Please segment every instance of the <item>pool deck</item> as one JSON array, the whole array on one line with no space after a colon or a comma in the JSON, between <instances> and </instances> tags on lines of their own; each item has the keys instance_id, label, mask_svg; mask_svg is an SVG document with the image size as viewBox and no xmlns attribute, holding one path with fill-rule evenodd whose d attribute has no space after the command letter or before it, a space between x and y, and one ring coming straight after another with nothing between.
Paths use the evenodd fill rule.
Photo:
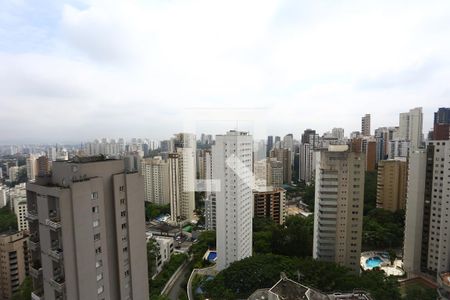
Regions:
<instances>
[{"instance_id":1,"label":"pool deck","mask_svg":"<svg viewBox=\"0 0 450 300\"><path fill-rule=\"evenodd\" d=\"M378 266L371 267L367 265L367 260L372 258L377 257L382 261L379 265L379 268L385 272L389 277L390 275L397 276L403 276L405 273L403 269L403 264L402 260L398 259L395 260L392 266L389 257L385 251L370 251L361 253L360 263L360 267L364 270L370 270Z\"/></svg>"}]
</instances>

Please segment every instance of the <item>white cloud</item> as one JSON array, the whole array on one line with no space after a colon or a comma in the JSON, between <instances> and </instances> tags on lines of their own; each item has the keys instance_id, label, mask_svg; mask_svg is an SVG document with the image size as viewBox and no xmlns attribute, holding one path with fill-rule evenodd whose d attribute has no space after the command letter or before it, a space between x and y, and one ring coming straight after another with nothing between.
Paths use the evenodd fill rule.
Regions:
<instances>
[{"instance_id":1,"label":"white cloud","mask_svg":"<svg viewBox=\"0 0 450 300\"><path fill-rule=\"evenodd\" d=\"M282 135L292 131L296 136L307 127L315 128L322 132L335 127L345 127L347 132L359 129L360 115L371 112L373 126L396 125L398 113L416 106L424 106L426 131L431 125L432 112L447 103L449 71L448 55L450 48L450 4L445 1L391 3L386 1L324 3L315 1L152 1L107 1L103 0L64 5L53 10L52 25L24 20L14 21L27 23L21 32L40 32L46 39L41 41L31 37L28 43L18 43L28 48L5 51L1 45L12 44L24 36L1 35L9 30L8 24L0 23L0 37L5 39L0 46L0 99L0 118L7 120L10 128L0 134L0 141L33 137L48 141L66 140L77 141L99 136L144 136L164 138L181 129L184 109L194 107L251 107L268 109L271 133ZM46 120L33 118L36 110L42 110ZM203 130L226 130L207 124ZM18 16L7 11L3 15Z\"/></svg>"}]
</instances>

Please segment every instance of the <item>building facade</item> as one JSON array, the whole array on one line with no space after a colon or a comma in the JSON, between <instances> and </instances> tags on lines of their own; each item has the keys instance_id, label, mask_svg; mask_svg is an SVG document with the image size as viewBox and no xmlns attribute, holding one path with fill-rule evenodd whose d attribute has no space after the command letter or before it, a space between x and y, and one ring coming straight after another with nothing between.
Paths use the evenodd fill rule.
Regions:
<instances>
[{"instance_id":1,"label":"building facade","mask_svg":"<svg viewBox=\"0 0 450 300\"><path fill-rule=\"evenodd\" d=\"M253 193L254 206L253 210L255 218L269 218L275 222L279 224L283 224L285 220L286 208L286 191L281 188L275 188L268 186L270 187L260 187L254 190Z\"/></svg>"},{"instance_id":2,"label":"building facade","mask_svg":"<svg viewBox=\"0 0 450 300\"><path fill-rule=\"evenodd\" d=\"M7 232L0 234L0 299L7 300L12 299L13 294L18 291L20 285L29 274L29 264L28 241L28 236L23 230L18 232Z\"/></svg>"},{"instance_id":3,"label":"building facade","mask_svg":"<svg viewBox=\"0 0 450 300\"><path fill-rule=\"evenodd\" d=\"M158 157L143 159L141 162L141 171L144 178L145 196L145 201L151 202L156 204L161 205L169 204L169 164L165 161L159 156Z\"/></svg>"},{"instance_id":4,"label":"building facade","mask_svg":"<svg viewBox=\"0 0 450 300\"><path fill-rule=\"evenodd\" d=\"M430 141L425 149L412 151L409 161L409 166L405 229L404 254L404 265L405 271L418 274L426 273L438 279L440 275L447 273L450 269L450 229L448 213L450 209L450 197L449 193L450 187L450 141Z\"/></svg>"},{"instance_id":5,"label":"building facade","mask_svg":"<svg viewBox=\"0 0 450 300\"><path fill-rule=\"evenodd\" d=\"M145 238L144 191L143 177L138 173L126 171L123 160L106 160L102 157L86 157L62 162L54 161L51 177L42 177L27 185L27 194L31 257L30 273L33 279L33 299L133 299L149 299L147 268L147 262Z\"/></svg>"},{"instance_id":6,"label":"building facade","mask_svg":"<svg viewBox=\"0 0 450 300\"><path fill-rule=\"evenodd\" d=\"M357 152L350 152L347 145L335 145L317 153L315 187L316 185L315 200L313 251L313 257L318 260L334 262L350 268L356 272L360 270L360 260L364 197L365 158L363 153Z\"/></svg>"},{"instance_id":7,"label":"building facade","mask_svg":"<svg viewBox=\"0 0 450 300\"><path fill-rule=\"evenodd\" d=\"M376 204L377 208L380 208L394 212L398 210L406 208L406 201L407 181L408 177L407 170L407 161L398 159L396 160L383 160L379 162L377 180L377 191Z\"/></svg>"},{"instance_id":8,"label":"building facade","mask_svg":"<svg viewBox=\"0 0 450 300\"><path fill-rule=\"evenodd\" d=\"M217 250L218 254L217 265L217 270L222 270L228 267L232 262L237 261L252 255L252 219L253 213L252 184L252 144L253 146L252 136L247 133L232 130L223 135L216 135L216 144L212 146L213 160L213 178L220 181L220 189L216 192L217 202L217 213L216 217L217 221Z\"/></svg>"},{"instance_id":9,"label":"building facade","mask_svg":"<svg viewBox=\"0 0 450 300\"><path fill-rule=\"evenodd\" d=\"M362 117L361 122L361 134L364 136L370 136L371 134L371 115L369 114L364 114L366 115Z\"/></svg>"}]
</instances>

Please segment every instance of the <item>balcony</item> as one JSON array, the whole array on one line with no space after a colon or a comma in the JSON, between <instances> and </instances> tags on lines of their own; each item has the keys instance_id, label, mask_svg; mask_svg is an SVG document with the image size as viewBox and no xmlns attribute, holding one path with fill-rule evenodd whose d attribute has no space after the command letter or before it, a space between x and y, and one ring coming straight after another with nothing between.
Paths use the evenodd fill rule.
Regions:
<instances>
[{"instance_id":1,"label":"balcony","mask_svg":"<svg viewBox=\"0 0 450 300\"><path fill-rule=\"evenodd\" d=\"M36 279L38 279L42 274L42 267L38 267L33 265L30 265L29 272L30 276L31 276Z\"/></svg>"},{"instance_id":2,"label":"balcony","mask_svg":"<svg viewBox=\"0 0 450 300\"><path fill-rule=\"evenodd\" d=\"M34 300L44 300L44 295L42 290L36 290L31 293L31 299Z\"/></svg>"},{"instance_id":3,"label":"balcony","mask_svg":"<svg viewBox=\"0 0 450 300\"><path fill-rule=\"evenodd\" d=\"M26 218L30 221L34 221L38 220L38 216L36 211L28 211L26 215Z\"/></svg>"},{"instance_id":4,"label":"balcony","mask_svg":"<svg viewBox=\"0 0 450 300\"><path fill-rule=\"evenodd\" d=\"M60 261L62 259L63 255L62 249L56 248L58 249L50 249L52 250L48 251L48 255L52 258L57 261Z\"/></svg>"},{"instance_id":5,"label":"balcony","mask_svg":"<svg viewBox=\"0 0 450 300\"><path fill-rule=\"evenodd\" d=\"M61 228L60 218L59 220L59 218L55 218L51 219L46 219L45 224L51 228L52 229L57 230Z\"/></svg>"},{"instance_id":6,"label":"balcony","mask_svg":"<svg viewBox=\"0 0 450 300\"><path fill-rule=\"evenodd\" d=\"M33 251L37 251L40 247L39 241L32 241L30 238L28 242L29 249Z\"/></svg>"},{"instance_id":7,"label":"balcony","mask_svg":"<svg viewBox=\"0 0 450 300\"><path fill-rule=\"evenodd\" d=\"M65 283L64 278L60 277L55 277L49 281L50 285L57 291L60 293L63 293L65 287Z\"/></svg>"}]
</instances>

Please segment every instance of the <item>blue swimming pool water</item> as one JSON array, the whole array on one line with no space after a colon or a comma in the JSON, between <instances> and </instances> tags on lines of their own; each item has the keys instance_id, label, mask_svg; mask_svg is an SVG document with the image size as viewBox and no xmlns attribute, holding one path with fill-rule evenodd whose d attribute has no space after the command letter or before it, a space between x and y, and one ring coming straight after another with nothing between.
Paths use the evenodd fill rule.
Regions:
<instances>
[{"instance_id":1,"label":"blue swimming pool water","mask_svg":"<svg viewBox=\"0 0 450 300\"><path fill-rule=\"evenodd\" d=\"M371 268L379 267L383 261L380 257L376 256L371 258L370 258L366 260L366 267Z\"/></svg>"},{"instance_id":2,"label":"blue swimming pool water","mask_svg":"<svg viewBox=\"0 0 450 300\"><path fill-rule=\"evenodd\" d=\"M216 259L217 255L217 252L215 252L211 251L208 255L207 260L211 262L212 262Z\"/></svg>"}]
</instances>

